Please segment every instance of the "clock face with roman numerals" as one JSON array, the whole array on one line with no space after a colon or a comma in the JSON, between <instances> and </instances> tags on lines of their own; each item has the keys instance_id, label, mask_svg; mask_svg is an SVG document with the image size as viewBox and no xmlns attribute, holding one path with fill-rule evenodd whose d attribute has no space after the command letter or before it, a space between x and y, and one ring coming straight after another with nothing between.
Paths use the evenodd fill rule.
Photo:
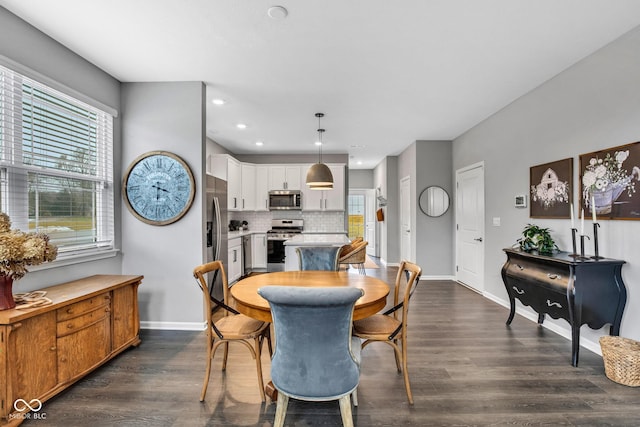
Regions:
<instances>
[{"instance_id":1,"label":"clock face with roman numerals","mask_svg":"<svg viewBox=\"0 0 640 427\"><path fill-rule=\"evenodd\" d=\"M166 225L175 222L185 215L193 202L195 191L195 183L193 175L187 164L179 157L173 153L162 151L153 151L144 154L135 159L129 167L124 177L123 184L123 195L128 208L137 218L146 223L154 225Z\"/></svg>"}]
</instances>

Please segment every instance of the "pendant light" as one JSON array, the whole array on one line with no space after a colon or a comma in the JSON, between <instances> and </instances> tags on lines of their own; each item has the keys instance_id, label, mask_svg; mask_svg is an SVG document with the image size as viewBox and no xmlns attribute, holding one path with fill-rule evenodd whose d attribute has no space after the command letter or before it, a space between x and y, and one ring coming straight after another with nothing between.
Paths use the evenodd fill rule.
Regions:
<instances>
[{"instance_id":1,"label":"pendant light","mask_svg":"<svg viewBox=\"0 0 640 427\"><path fill-rule=\"evenodd\" d=\"M320 121L324 114L322 113L316 113L315 116L318 117L319 159L318 163L312 165L307 172L306 179L306 185L312 190L324 190L333 189L333 177L331 171L327 165L322 162L322 135L325 130L320 127Z\"/></svg>"}]
</instances>

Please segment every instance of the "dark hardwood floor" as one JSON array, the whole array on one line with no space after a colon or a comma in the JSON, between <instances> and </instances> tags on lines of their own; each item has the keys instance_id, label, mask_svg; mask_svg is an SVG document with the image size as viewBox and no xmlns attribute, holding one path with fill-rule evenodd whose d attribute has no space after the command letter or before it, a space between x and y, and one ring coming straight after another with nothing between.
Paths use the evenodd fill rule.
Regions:
<instances>
[{"instance_id":1,"label":"dark hardwood floor","mask_svg":"<svg viewBox=\"0 0 640 427\"><path fill-rule=\"evenodd\" d=\"M412 300L409 333L409 368L415 404L408 405L401 375L396 372L392 349L385 344L373 344L364 350L358 407L352 412L357 426L494 426L499 425L558 426L640 426L640 390L617 384L606 378L601 357L582 348L578 368L571 367L571 345L569 341L517 315L510 327L504 326L509 311L464 287L449 281L422 281ZM45 420L27 420L23 425L42 426L272 426L276 403L260 401L253 361L245 347L232 346L226 374L220 371L222 352L214 360L206 402L199 402L206 358L203 332L162 331L142 330L142 345L126 352L44 405ZM326 426L341 425L338 402L318 403L291 401L285 422L287 426ZM381 277L392 283L396 269L368 269L367 274ZM265 348L263 359L265 381L269 379L269 358Z\"/></svg>"}]
</instances>

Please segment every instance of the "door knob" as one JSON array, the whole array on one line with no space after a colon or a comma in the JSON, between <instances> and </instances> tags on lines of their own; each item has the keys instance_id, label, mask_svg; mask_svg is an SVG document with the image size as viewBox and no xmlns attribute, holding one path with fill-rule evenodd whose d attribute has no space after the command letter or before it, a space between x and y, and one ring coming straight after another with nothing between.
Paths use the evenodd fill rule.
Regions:
<instances>
[{"instance_id":1,"label":"door knob","mask_svg":"<svg viewBox=\"0 0 640 427\"><path fill-rule=\"evenodd\" d=\"M480 242L484 241L483 240L481 236L480 238L476 238L473 240Z\"/></svg>"}]
</instances>

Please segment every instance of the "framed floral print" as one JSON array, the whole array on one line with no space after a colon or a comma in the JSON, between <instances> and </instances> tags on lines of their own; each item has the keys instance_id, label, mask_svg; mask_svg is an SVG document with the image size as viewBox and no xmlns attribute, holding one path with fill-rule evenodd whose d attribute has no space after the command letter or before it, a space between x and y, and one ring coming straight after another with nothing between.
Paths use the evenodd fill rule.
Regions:
<instances>
[{"instance_id":1,"label":"framed floral print","mask_svg":"<svg viewBox=\"0 0 640 427\"><path fill-rule=\"evenodd\" d=\"M572 201L572 187L571 183L573 175L573 158L565 159L530 167L530 217L535 218L558 218L562 219L570 217L570 208Z\"/></svg>"},{"instance_id":2,"label":"framed floral print","mask_svg":"<svg viewBox=\"0 0 640 427\"><path fill-rule=\"evenodd\" d=\"M636 194L636 184L640 179L640 141L629 144L580 155L579 159L580 167L580 204L585 210L585 214L591 215L594 208L598 219L613 219L640 220L640 194Z\"/></svg>"}]
</instances>

